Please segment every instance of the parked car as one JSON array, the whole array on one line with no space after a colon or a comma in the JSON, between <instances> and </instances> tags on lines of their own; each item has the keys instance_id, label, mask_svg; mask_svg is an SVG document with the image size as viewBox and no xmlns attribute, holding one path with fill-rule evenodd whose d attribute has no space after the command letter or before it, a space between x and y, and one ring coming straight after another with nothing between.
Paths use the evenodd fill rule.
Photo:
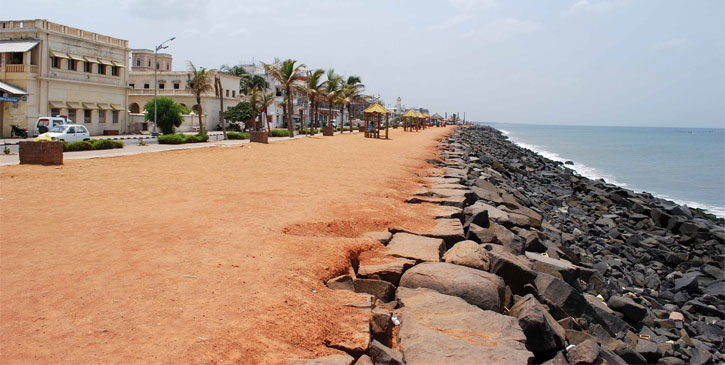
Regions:
<instances>
[{"instance_id":1,"label":"parked car","mask_svg":"<svg viewBox=\"0 0 725 365\"><path fill-rule=\"evenodd\" d=\"M60 125L73 124L73 121L63 116L58 116L56 117L39 117L37 120L33 129L33 136L37 136L44 133L48 132L54 127Z\"/></svg>"},{"instance_id":2,"label":"parked car","mask_svg":"<svg viewBox=\"0 0 725 365\"><path fill-rule=\"evenodd\" d=\"M90 134L86 127L82 125L72 124L66 124L62 125L57 125L50 130L48 134L52 140L62 141L67 142L73 142L77 141L90 140Z\"/></svg>"}]
</instances>

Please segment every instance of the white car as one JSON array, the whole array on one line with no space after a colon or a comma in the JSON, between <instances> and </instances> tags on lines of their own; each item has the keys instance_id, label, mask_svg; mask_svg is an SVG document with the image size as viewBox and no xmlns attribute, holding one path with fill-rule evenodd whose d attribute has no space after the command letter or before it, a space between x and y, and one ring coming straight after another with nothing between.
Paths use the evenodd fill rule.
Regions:
<instances>
[{"instance_id":1,"label":"white car","mask_svg":"<svg viewBox=\"0 0 725 365\"><path fill-rule=\"evenodd\" d=\"M82 125L72 124L67 124L63 125L59 125L52 127L48 133L49 137L53 140L68 142L73 142L77 141L90 140L90 134L86 127Z\"/></svg>"}]
</instances>

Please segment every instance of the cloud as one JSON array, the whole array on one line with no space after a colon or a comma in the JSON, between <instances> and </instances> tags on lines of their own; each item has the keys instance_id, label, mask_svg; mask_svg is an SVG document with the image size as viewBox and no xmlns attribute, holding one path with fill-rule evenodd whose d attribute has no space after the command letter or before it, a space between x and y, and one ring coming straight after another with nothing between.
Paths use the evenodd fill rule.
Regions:
<instances>
[{"instance_id":1,"label":"cloud","mask_svg":"<svg viewBox=\"0 0 725 365\"><path fill-rule=\"evenodd\" d=\"M651 47L652 49L659 50L663 50L683 47L688 45L690 43L689 40L682 38L676 38L654 43Z\"/></svg>"},{"instance_id":2,"label":"cloud","mask_svg":"<svg viewBox=\"0 0 725 365\"><path fill-rule=\"evenodd\" d=\"M155 0L151 1L145 0L128 0L125 5L126 10L129 15L143 18L159 20L184 20L206 16L206 9L207 1L203 0Z\"/></svg>"},{"instance_id":3,"label":"cloud","mask_svg":"<svg viewBox=\"0 0 725 365\"><path fill-rule=\"evenodd\" d=\"M511 18L506 18L508 19L499 20L486 24L476 29L471 30L463 35L464 37L475 38L484 43L498 43L516 36L533 32L540 28L541 24L536 22Z\"/></svg>"},{"instance_id":4,"label":"cloud","mask_svg":"<svg viewBox=\"0 0 725 365\"><path fill-rule=\"evenodd\" d=\"M447 18L446 20L441 23L433 25L426 27L427 30L444 30L449 29L456 26L464 23L473 19L473 16L466 14L457 15L452 17Z\"/></svg>"},{"instance_id":5,"label":"cloud","mask_svg":"<svg viewBox=\"0 0 725 365\"><path fill-rule=\"evenodd\" d=\"M487 8L496 6L496 0L448 0L452 5L457 8L467 10L475 10Z\"/></svg>"},{"instance_id":6,"label":"cloud","mask_svg":"<svg viewBox=\"0 0 725 365\"><path fill-rule=\"evenodd\" d=\"M580 14L604 14L616 9L621 8L629 4L627 0L579 0L566 10L560 14L564 17Z\"/></svg>"}]
</instances>

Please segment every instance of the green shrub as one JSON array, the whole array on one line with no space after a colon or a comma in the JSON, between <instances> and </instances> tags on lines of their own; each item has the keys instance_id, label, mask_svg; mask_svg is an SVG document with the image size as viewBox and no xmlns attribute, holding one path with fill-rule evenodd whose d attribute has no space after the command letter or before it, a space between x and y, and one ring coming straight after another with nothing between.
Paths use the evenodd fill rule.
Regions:
<instances>
[{"instance_id":1,"label":"green shrub","mask_svg":"<svg viewBox=\"0 0 725 365\"><path fill-rule=\"evenodd\" d=\"M231 140L244 140L249 139L249 135L248 133L240 132L227 132L227 138Z\"/></svg>"},{"instance_id":2,"label":"green shrub","mask_svg":"<svg viewBox=\"0 0 725 365\"><path fill-rule=\"evenodd\" d=\"M299 133L305 133L309 134L311 130L313 134L315 134L319 133L319 129L316 128L312 129L308 128Z\"/></svg>"},{"instance_id":3,"label":"green shrub","mask_svg":"<svg viewBox=\"0 0 725 365\"><path fill-rule=\"evenodd\" d=\"M183 134L170 134L166 135L158 136L158 144L177 144L192 143L207 142L209 138L208 134L187 135Z\"/></svg>"},{"instance_id":4,"label":"green shrub","mask_svg":"<svg viewBox=\"0 0 725 365\"><path fill-rule=\"evenodd\" d=\"M288 130L284 129L275 129L271 130L271 136L274 137L289 137L290 135Z\"/></svg>"},{"instance_id":5,"label":"green shrub","mask_svg":"<svg viewBox=\"0 0 725 365\"><path fill-rule=\"evenodd\" d=\"M104 139L95 139L95 140L72 142L64 142L64 152L80 151L95 150L112 149L117 148L123 148L125 144L121 141L117 141Z\"/></svg>"}]
</instances>

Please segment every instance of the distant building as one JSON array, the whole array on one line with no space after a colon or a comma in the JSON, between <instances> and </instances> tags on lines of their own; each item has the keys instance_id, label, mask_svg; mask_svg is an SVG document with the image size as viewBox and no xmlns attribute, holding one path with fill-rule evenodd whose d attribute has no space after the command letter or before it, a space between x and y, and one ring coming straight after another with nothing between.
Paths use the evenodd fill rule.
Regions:
<instances>
[{"instance_id":1,"label":"distant building","mask_svg":"<svg viewBox=\"0 0 725 365\"><path fill-rule=\"evenodd\" d=\"M0 91L2 98L0 102L0 133L4 136L9 136L11 123L30 130L39 116L65 115L77 123L84 124L93 135L108 133L125 133L127 128L127 104L126 93L129 49L127 41L39 19L0 21Z\"/></svg>"},{"instance_id":2,"label":"distant building","mask_svg":"<svg viewBox=\"0 0 725 365\"><path fill-rule=\"evenodd\" d=\"M158 84L154 86L154 68L147 66L153 63L153 50L133 49L131 58L134 65L128 77L128 90L129 110L133 121L131 126L132 132L140 132L149 129L151 125L144 122L143 108L148 101L153 100L155 91L159 97L170 97L177 103L184 105L198 115L199 111L195 95L192 90L187 88L187 81L191 75L189 71L166 71L167 67L171 70L172 56L168 54L160 54L157 58L160 70L156 74ZM215 75L220 77L224 102L224 110L239 103L242 99L239 91L240 77L223 73L217 72L211 74L209 79L213 86ZM202 95L201 104L203 123L207 130L215 130L217 125L220 121L220 101L213 89ZM190 116L186 115L182 126L178 128L181 132L197 129L199 116Z\"/></svg>"}]
</instances>

